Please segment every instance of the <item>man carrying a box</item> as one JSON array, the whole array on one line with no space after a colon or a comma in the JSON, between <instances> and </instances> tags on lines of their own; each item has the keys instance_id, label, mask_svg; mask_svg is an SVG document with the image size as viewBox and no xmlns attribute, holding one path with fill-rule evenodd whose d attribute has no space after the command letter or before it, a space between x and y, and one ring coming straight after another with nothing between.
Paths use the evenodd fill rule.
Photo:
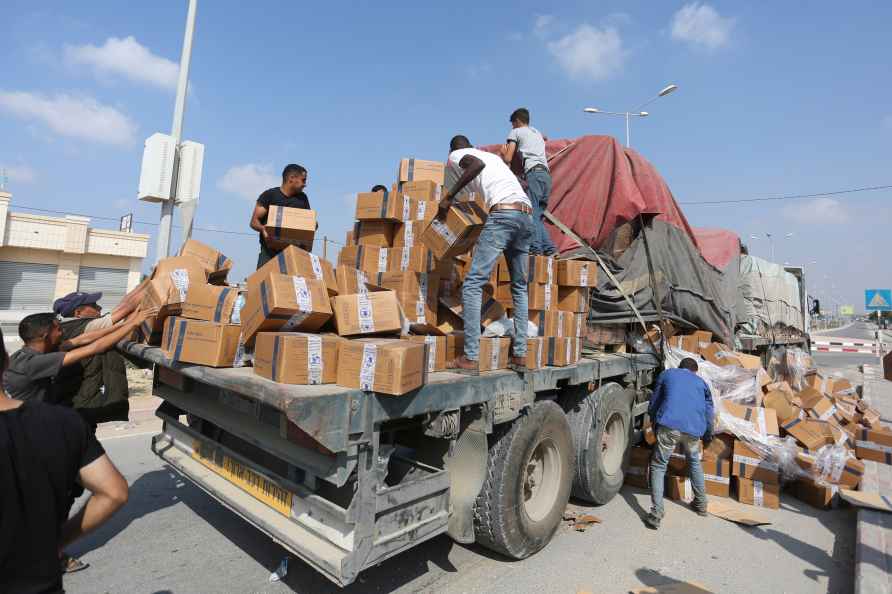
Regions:
<instances>
[{"instance_id":1,"label":"man carrying a box","mask_svg":"<svg viewBox=\"0 0 892 594\"><path fill-rule=\"evenodd\" d=\"M650 527L657 530L664 514L663 499L666 469L670 458L678 443L683 444L692 488L694 495L693 507L700 516L707 516L707 503L704 477L701 464L700 437L707 446L713 440L713 424L714 412L711 392L705 381L697 375L698 365L693 358L684 358L677 369L665 369L658 378L650 402L648 413L655 428L656 440L650 463L650 477L652 501L652 510L643 520Z\"/></svg>"},{"instance_id":2,"label":"man carrying a box","mask_svg":"<svg viewBox=\"0 0 892 594\"><path fill-rule=\"evenodd\" d=\"M459 134L451 140L447 167L459 176L454 186L445 192L441 199L438 216L442 217L450 207L455 196L467 187L483 197L489 215L477 241L470 269L463 285L464 354L448 364L449 368L476 372L478 368L481 325L482 292L499 257L504 253L510 272L515 328L510 367L520 370L525 368L527 341L528 309L527 276L530 242L533 234L532 209L530 202L517 179L506 164L496 155L472 148L468 138Z\"/></svg>"},{"instance_id":3,"label":"man carrying a box","mask_svg":"<svg viewBox=\"0 0 892 594\"><path fill-rule=\"evenodd\" d=\"M552 186L552 181L545 152L545 140L542 134L530 125L530 113L525 107L514 110L509 119L512 127L502 151L504 162L510 166L516 152L519 152L523 164L524 176L528 185L528 193L533 210L534 235L530 250L530 254L551 256L556 254L557 250L544 226L544 214Z\"/></svg>"},{"instance_id":4,"label":"man carrying a box","mask_svg":"<svg viewBox=\"0 0 892 594\"><path fill-rule=\"evenodd\" d=\"M258 197L249 226L259 233L260 249L257 265L258 269L273 258L290 244L275 239L269 236L265 228L270 206L280 206L288 208L310 209L310 204L307 196L303 191L307 183L307 170L299 164L288 164L282 172L282 183L280 187L274 187L265 191ZM301 249L312 252L312 245L298 244Z\"/></svg>"}]
</instances>

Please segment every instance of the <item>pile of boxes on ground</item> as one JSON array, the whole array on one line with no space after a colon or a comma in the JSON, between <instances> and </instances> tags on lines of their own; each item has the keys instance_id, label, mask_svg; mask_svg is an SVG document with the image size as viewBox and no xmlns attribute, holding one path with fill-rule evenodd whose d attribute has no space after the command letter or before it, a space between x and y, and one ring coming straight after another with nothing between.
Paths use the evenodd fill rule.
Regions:
<instances>
[{"instance_id":1,"label":"pile of boxes on ground","mask_svg":"<svg viewBox=\"0 0 892 594\"><path fill-rule=\"evenodd\" d=\"M847 379L823 376L815 367L811 357L799 349L779 350L773 353L766 372L759 357L734 351L725 345L713 341L710 332L699 331L688 335L669 338L670 356L679 360L685 356L701 357L699 373L710 385L715 402L717 435L709 445L701 448L707 495L730 497L733 493L740 502L767 508L779 508L781 487L785 487L797 498L817 508L833 507L838 501L838 490L858 488L864 469L863 459L892 465L892 430L881 423L879 413L865 404ZM689 501L693 498L685 456L680 448L670 458L665 493L676 500ZM644 431L645 445L632 448L627 483L647 489L650 448L655 442L654 432L648 426Z\"/></svg>"},{"instance_id":2,"label":"pile of boxes on ground","mask_svg":"<svg viewBox=\"0 0 892 594\"><path fill-rule=\"evenodd\" d=\"M161 260L153 273L144 302L160 308L159 315L142 326L142 341L160 346L173 361L216 367L240 367L252 361L255 373L272 381L290 384L331 384L394 395L406 394L427 382L427 373L445 370L447 361L463 353L461 284L470 267L473 247L487 217L481 199L471 193L457 200L444 216L436 216L444 179L443 163L404 158L400 164L398 182L388 191L357 193L355 225L338 257L337 266L292 244L247 278L243 286L226 284L233 262L212 247L189 239L178 256ZM528 368L572 365L579 360L590 287L598 280L595 263L530 256L528 293L530 317L538 332L528 338ZM484 291L481 320L484 328L490 327L480 342L480 372L507 368L511 339L494 329L505 329L513 307L507 263L501 259ZM291 244L312 242L316 226L315 212L272 206L268 215L267 231L277 239Z\"/></svg>"}]
</instances>

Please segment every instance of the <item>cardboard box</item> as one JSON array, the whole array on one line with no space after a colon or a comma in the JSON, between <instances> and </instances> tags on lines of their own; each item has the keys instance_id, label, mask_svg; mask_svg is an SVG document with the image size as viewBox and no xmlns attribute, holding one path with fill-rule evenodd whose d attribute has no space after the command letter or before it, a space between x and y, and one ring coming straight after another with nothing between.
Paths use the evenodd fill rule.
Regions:
<instances>
[{"instance_id":1,"label":"cardboard box","mask_svg":"<svg viewBox=\"0 0 892 594\"><path fill-rule=\"evenodd\" d=\"M481 310L481 323L484 327L494 321L501 319L505 314L504 308L495 299L492 295L484 291L483 296ZM463 320L463 306L460 298L450 296L448 297L440 297L439 302L458 318Z\"/></svg>"},{"instance_id":2,"label":"cardboard box","mask_svg":"<svg viewBox=\"0 0 892 594\"><path fill-rule=\"evenodd\" d=\"M769 460L763 459L761 455L743 442L739 441L735 441L733 458L732 475L743 478L766 483L778 484L779 480L779 468L777 464Z\"/></svg>"},{"instance_id":3,"label":"cardboard box","mask_svg":"<svg viewBox=\"0 0 892 594\"><path fill-rule=\"evenodd\" d=\"M561 286L588 287L593 287L597 285L598 271L598 266L596 262L581 260L562 260L557 262L557 283Z\"/></svg>"},{"instance_id":4,"label":"cardboard box","mask_svg":"<svg viewBox=\"0 0 892 594\"><path fill-rule=\"evenodd\" d=\"M597 345L622 345L626 343L627 337L626 324L606 324L596 323L585 329L584 335L587 342ZM585 312L577 314L569 314L567 315L577 316L583 320L586 316Z\"/></svg>"},{"instance_id":5,"label":"cardboard box","mask_svg":"<svg viewBox=\"0 0 892 594\"><path fill-rule=\"evenodd\" d=\"M447 355L448 353L447 336L409 336L405 339L415 342L424 343L427 347L427 373L443 371L446 369Z\"/></svg>"},{"instance_id":6,"label":"cardboard box","mask_svg":"<svg viewBox=\"0 0 892 594\"><path fill-rule=\"evenodd\" d=\"M794 393L788 382L784 381L769 383L763 388L766 393L773 391L777 391L782 393L788 397L788 400L792 400Z\"/></svg>"},{"instance_id":7,"label":"cardboard box","mask_svg":"<svg viewBox=\"0 0 892 594\"><path fill-rule=\"evenodd\" d=\"M353 229L349 230L345 233L345 246L349 246L356 245L355 238L354 240Z\"/></svg>"},{"instance_id":8,"label":"cardboard box","mask_svg":"<svg viewBox=\"0 0 892 594\"><path fill-rule=\"evenodd\" d=\"M185 300L186 293L190 284L206 284L208 280L207 273L204 267L198 259L192 256L178 256L161 259L156 266L151 277L152 281L156 281L159 294L172 296L166 303L174 302L179 303ZM180 296L174 297L171 288L175 288Z\"/></svg>"},{"instance_id":9,"label":"cardboard box","mask_svg":"<svg viewBox=\"0 0 892 594\"><path fill-rule=\"evenodd\" d=\"M355 219L360 221L373 220L386 220L394 222L398 222L411 219L414 201L408 196L402 196L395 187L388 191L368 192L357 193L356 200Z\"/></svg>"},{"instance_id":10,"label":"cardboard box","mask_svg":"<svg viewBox=\"0 0 892 594\"><path fill-rule=\"evenodd\" d=\"M435 272L438 267L438 262L434 257L432 251L423 245L417 243L411 247L396 247L390 250L387 270L394 272L410 271L413 272Z\"/></svg>"},{"instance_id":11,"label":"cardboard box","mask_svg":"<svg viewBox=\"0 0 892 594\"><path fill-rule=\"evenodd\" d=\"M438 304L437 317L437 329L441 334L446 335L456 332L463 332L464 325L462 316L456 314L442 303L443 299L453 300L458 298L454 296L446 296L440 298L440 303Z\"/></svg>"},{"instance_id":12,"label":"cardboard box","mask_svg":"<svg viewBox=\"0 0 892 594\"><path fill-rule=\"evenodd\" d=\"M734 437L723 433L714 435L713 441L708 445L703 445L702 451L704 459L708 458L725 460L729 460L733 457Z\"/></svg>"},{"instance_id":13,"label":"cardboard box","mask_svg":"<svg viewBox=\"0 0 892 594\"><path fill-rule=\"evenodd\" d=\"M738 501L747 504L770 509L779 509L780 505L780 485L775 483L769 483L756 480L751 480L741 477L736 477Z\"/></svg>"},{"instance_id":14,"label":"cardboard box","mask_svg":"<svg viewBox=\"0 0 892 594\"><path fill-rule=\"evenodd\" d=\"M393 247L412 247L416 245L421 245L421 236L429 224L429 221L418 221L414 220L401 223L396 223L392 241Z\"/></svg>"},{"instance_id":15,"label":"cardboard box","mask_svg":"<svg viewBox=\"0 0 892 594\"><path fill-rule=\"evenodd\" d=\"M855 388L848 379L842 378L835 378L833 384L832 391L832 395L836 396L839 395L856 395L857 393Z\"/></svg>"},{"instance_id":16,"label":"cardboard box","mask_svg":"<svg viewBox=\"0 0 892 594\"><path fill-rule=\"evenodd\" d=\"M839 500L839 487L835 485L824 485L818 484L807 478L797 478L792 485L792 494L798 499L810 505L819 509L828 509L836 506Z\"/></svg>"},{"instance_id":17,"label":"cardboard box","mask_svg":"<svg viewBox=\"0 0 892 594\"><path fill-rule=\"evenodd\" d=\"M696 331L691 334L683 336L673 336L670 340L670 346L692 353L700 354L700 350L708 347L712 340L712 333L707 331ZM727 352L732 350L730 348L726 348Z\"/></svg>"},{"instance_id":18,"label":"cardboard box","mask_svg":"<svg viewBox=\"0 0 892 594\"><path fill-rule=\"evenodd\" d=\"M529 310L528 315L528 319L538 326L538 336L554 336L559 337L578 336L577 332L578 321L576 315L570 312L558 311Z\"/></svg>"},{"instance_id":19,"label":"cardboard box","mask_svg":"<svg viewBox=\"0 0 892 594\"><path fill-rule=\"evenodd\" d=\"M426 344L407 340L374 338L368 339L342 340L339 345L337 379L337 384L345 387L375 392L380 394L399 395L405 394L423 385L427 377ZM391 295L392 293L373 293L369 295Z\"/></svg>"},{"instance_id":20,"label":"cardboard box","mask_svg":"<svg viewBox=\"0 0 892 594\"><path fill-rule=\"evenodd\" d=\"M701 464L704 475L705 483L706 494L724 497L730 497L731 463L728 459L713 458L704 456L701 460Z\"/></svg>"},{"instance_id":21,"label":"cardboard box","mask_svg":"<svg viewBox=\"0 0 892 594\"><path fill-rule=\"evenodd\" d=\"M793 406L791 401L793 397L785 392L778 390L771 390L763 397L763 407L774 410L779 421L783 423L795 418L798 412Z\"/></svg>"},{"instance_id":22,"label":"cardboard box","mask_svg":"<svg viewBox=\"0 0 892 594\"><path fill-rule=\"evenodd\" d=\"M405 181L400 184L399 192L417 201L439 203L442 196L442 185L428 179L413 181Z\"/></svg>"},{"instance_id":23,"label":"cardboard box","mask_svg":"<svg viewBox=\"0 0 892 594\"><path fill-rule=\"evenodd\" d=\"M798 418L795 418L782 424L781 427L785 433L791 435L803 446L810 451L814 451L825 445L832 445L832 440L829 440L818 421Z\"/></svg>"},{"instance_id":24,"label":"cardboard box","mask_svg":"<svg viewBox=\"0 0 892 594\"><path fill-rule=\"evenodd\" d=\"M558 294L557 309L564 311L578 313L584 313L589 311L590 302L589 301L589 289L582 287L558 287Z\"/></svg>"},{"instance_id":25,"label":"cardboard box","mask_svg":"<svg viewBox=\"0 0 892 594\"><path fill-rule=\"evenodd\" d=\"M190 285L186 295L186 299L181 306L181 316L186 318L210 321L215 322L232 323L233 311L239 292L237 288L199 284Z\"/></svg>"},{"instance_id":26,"label":"cardboard box","mask_svg":"<svg viewBox=\"0 0 892 594\"><path fill-rule=\"evenodd\" d=\"M550 311L557 309L558 289L557 285L551 284L530 283L528 286L528 310L533 310Z\"/></svg>"},{"instance_id":27,"label":"cardboard box","mask_svg":"<svg viewBox=\"0 0 892 594\"><path fill-rule=\"evenodd\" d=\"M864 473L865 467L863 461L853 458L846 459L844 464L835 465L831 468L815 469L816 459L813 454L806 452L799 452L796 456L796 464L807 473L811 474L815 479L820 478L825 482L844 486L851 489L855 489L859 485Z\"/></svg>"},{"instance_id":28,"label":"cardboard box","mask_svg":"<svg viewBox=\"0 0 892 594\"><path fill-rule=\"evenodd\" d=\"M731 350L725 345L721 343L710 343L705 347L701 348L699 352L704 359L716 365L724 367L729 366L743 367L743 363L738 354Z\"/></svg>"},{"instance_id":29,"label":"cardboard box","mask_svg":"<svg viewBox=\"0 0 892 594\"><path fill-rule=\"evenodd\" d=\"M624 483L643 489L649 489L649 484L648 479L651 450L647 448L639 446L630 448L629 465L624 474Z\"/></svg>"},{"instance_id":30,"label":"cardboard box","mask_svg":"<svg viewBox=\"0 0 892 594\"><path fill-rule=\"evenodd\" d=\"M350 246L342 248L338 257L338 266L349 266L370 273L386 272L388 268L390 249L385 247L379 247L368 245L360 245L356 246Z\"/></svg>"},{"instance_id":31,"label":"cardboard box","mask_svg":"<svg viewBox=\"0 0 892 594\"><path fill-rule=\"evenodd\" d=\"M666 486L665 493L668 498L672 500L688 503L692 502L694 497L691 483L689 477L684 477L672 475L666 475Z\"/></svg>"},{"instance_id":32,"label":"cardboard box","mask_svg":"<svg viewBox=\"0 0 892 594\"><path fill-rule=\"evenodd\" d=\"M557 271L558 265L556 259L546 256L532 255L529 257L528 272L528 280L529 284L537 283L540 284L557 284ZM507 262L504 267L507 271ZM510 280L510 272L507 279Z\"/></svg>"},{"instance_id":33,"label":"cardboard box","mask_svg":"<svg viewBox=\"0 0 892 594\"><path fill-rule=\"evenodd\" d=\"M295 245L305 245L312 246L317 226L315 210L296 208L292 208L275 205L270 205L265 228L270 237L283 242Z\"/></svg>"},{"instance_id":34,"label":"cardboard box","mask_svg":"<svg viewBox=\"0 0 892 594\"><path fill-rule=\"evenodd\" d=\"M464 353L464 333L459 331L460 332L453 332L446 335L447 340L446 347L446 360L449 361L453 360Z\"/></svg>"},{"instance_id":35,"label":"cardboard box","mask_svg":"<svg viewBox=\"0 0 892 594\"><path fill-rule=\"evenodd\" d=\"M527 349L526 368L531 370L544 368L548 363L547 339L543 337L527 338Z\"/></svg>"},{"instance_id":36,"label":"cardboard box","mask_svg":"<svg viewBox=\"0 0 892 594\"><path fill-rule=\"evenodd\" d=\"M198 320L191 320L179 317L170 317L165 321L162 341L167 355L173 362L190 363L212 367L233 367L240 345L241 326Z\"/></svg>"},{"instance_id":37,"label":"cardboard box","mask_svg":"<svg viewBox=\"0 0 892 594\"><path fill-rule=\"evenodd\" d=\"M752 430L757 433L763 435L779 435L779 430L776 412L772 409L745 406L723 401L721 405L726 413L752 424Z\"/></svg>"},{"instance_id":38,"label":"cardboard box","mask_svg":"<svg viewBox=\"0 0 892 594\"><path fill-rule=\"evenodd\" d=\"M444 185L445 167L445 163L436 161L431 161L412 158L405 158L400 161L398 175L398 182L431 181L440 186Z\"/></svg>"},{"instance_id":39,"label":"cardboard box","mask_svg":"<svg viewBox=\"0 0 892 594\"><path fill-rule=\"evenodd\" d=\"M223 253L216 249L193 239L188 239L183 245L180 251L179 255L192 257L198 260L204 268L207 274L208 280L211 284L222 284L226 282L226 278L233 265L233 261L225 256Z\"/></svg>"},{"instance_id":40,"label":"cardboard box","mask_svg":"<svg viewBox=\"0 0 892 594\"><path fill-rule=\"evenodd\" d=\"M878 410L872 408L868 408L862 411L860 422L867 427L876 429L881 427L881 416Z\"/></svg>"},{"instance_id":41,"label":"cardboard box","mask_svg":"<svg viewBox=\"0 0 892 594\"><path fill-rule=\"evenodd\" d=\"M357 245L381 247L391 247L394 242L396 229L399 224L391 221L369 220L357 221L354 225L353 237Z\"/></svg>"},{"instance_id":42,"label":"cardboard box","mask_svg":"<svg viewBox=\"0 0 892 594\"><path fill-rule=\"evenodd\" d=\"M344 336L351 336L388 333L399 333L402 329L402 318L396 293L391 291L382 291L365 294L345 295L340 295L332 299L336 327L339 335Z\"/></svg>"},{"instance_id":43,"label":"cardboard box","mask_svg":"<svg viewBox=\"0 0 892 594\"><path fill-rule=\"evenodd\" d=\"M548 365L555 366L566 366L575 364L579 361L581 349L581 339L577 337L565 337L561 338L553 337L548 337L546 346L548 355Z\"/></svg>"},{"instance_id":44,"label":"cardboard box","mask_svg":"<svg viewBox=\"0 0 892 594\"><path fill-rule=\"evenodd\" d=\"M437 259L451 258L465 253L473 247L486 219L486 214L476 202L453 202L451 206L444 217L438 216L432 219L429 225L421 235L421 242L431 250Z\"/></svg>"},{"instance_id":45,"label":"cardboard box","mask_svg":"<svg viewBox=\"0 0 892 594\"><path fill-rule=\"evenodd\" d=\"M846 427L847 432L850 434L855 441L862 441L871 442L875 444L890 447L892 447L892 434L887 432L870 429L859 426L854 426L850 428Z\"/></svg>"},{"instance_id":46,"label":"cardboard box","mask_svg":"<svg viewBox=\"0 0 892 594\"><path fill-rule=\"evenodd\" d=\"M878 444L871 441L859 441L855 441L855 455L859 458L865 460L869 460L888 465L892 465L892 446L887 446Z\"/></svg>"},{"instance_id":47,"label":"cardboard box","mask_svg":"<svg viewBox=\"0 0 892 594\"><path fill-rule=\"evenodd\" d=\"M182 307L179 301L180 295L179 290L161 276L147 283L140 305L140 309L148 309L157 308L159 311L157 315L147 319L139 326L144 344L157 345L161 344L164 322L168 317L180 315ZM197 281L193 284L205 284Z\"/></svg>"},{"instance_id":48,"label":"cardboard box","mask_svg":"<svg viewBox=\"0 0 892 594\"><path fill-rule=\"evenodd\" d=\"M332 310L324 282L315 279L272 273L256 287L249 288L241 314L241 319L246 344L252 345L257 333L263 331L275 331L288 332L297 331L312 332L317 330L332 318Z\"/></svg>"},{"instance_id":49,"label":"cardboard box","mask_svg":"<svg viewBox=\"0 0 892 594\"><path fill-rule=\"evenodd\" d=\"M324 282L329 295L335 295L338 287L334 272L334 268L330 262L295 246L288 246L260 268L246 278L246 284L249 292L271 273L275 272L281 274L316 279Z\"/></svg>"},{"instance_id":50,"label":"cardboard box","mask_svg":"<svg viewBox=\"0 0 892 594\"><path fill-rule=\"evenodd\" d=\"M511 339L507 337L481 337L480 339L478 367L480 372L504 369L508 367L510 344L511 346Z\"/></svg>"},{"instance_id":51,"label":"cardboard box","mask_svg":"<svg viewBox=\"0 0 892 594\"><path fill-rule=\"evenodd\" d=\"M339 265L335 272L337 280L337 294L342 295L353 294L357 294L361 292L381 291L388 290L376 285L370 281L370 277L374 277L374 274L368 273L347 265Z\"/></svg>"},{"instance_id":52,"label":"cardboard box","mask_svg":"<svg viewBox=\"0 0 892 594\"><path fill-rule=\"evenodd\" d=\"M269 380L287 384L308 385L336 383L337 375L338 346L342 339L332 335L324 335L301 333L260 332L256 338L254 356L254 373Z\"/></svg>"},{"instance_id":53,"label":"cardboard box","mask_svg":"<svg viewBox=\"0 0 892 594\"><path fill-rule=\"evenodd\" d=\"M798 394L803 409L807 411L810 417L821 420L826 420L834 417L837 413L836 407L831 399L824 394L810 387L807 387Z\"/></svg>"}]
</instances>

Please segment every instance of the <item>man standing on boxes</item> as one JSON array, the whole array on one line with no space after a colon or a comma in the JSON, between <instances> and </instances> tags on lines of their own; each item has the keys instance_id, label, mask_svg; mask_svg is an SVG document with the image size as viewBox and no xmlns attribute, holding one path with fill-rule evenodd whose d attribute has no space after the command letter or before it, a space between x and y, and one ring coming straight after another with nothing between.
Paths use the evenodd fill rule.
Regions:
<instances>
[{"instance_id":1,"label":"man standing on boxes","mask_svg":"<svg viewBox=\"0 0 892 594\"><path fill-rule=\"evenodd\" d=\"M684 358L677 369L665 369L658 378L650 402L648 413L655 430L656 440L650 463L650 479L652 499L652 510L643 520L650 527L657 530L664 514L663 497L667 464L677 444L681 443L685 453L690 480L694 495L693 508L701 516L707 515L707 503L704 478L701 463L700 437L707 446L713 439L713 427L714 409L710 389L704 380L697 375L698 365L693 358Z\"/></svg>"},{"instance_id":2,"label":"man standing on boxes","mask_svg":"<svg viewBox=\"0 0 892 594\"><path fill-rule=\"evenodd\" d=\"M280 187L274 187L265 191L258 197L249 226L259 233L260 249L257 265L258 269L287 247L287 243L275 239L269 236L266 230L267 218L270 206L279 206L290 208L310 209L308 197L303 191L307 184L307 170L299 164L288 164L282 172L282 183ZM307 251L312 251L312 245L297 245Z\"/></svg>"},{"instance_id":3,"label":"man standing on boxes","mask_svg":"<svg viewBox=\"0 0 892 594\"><path fill-rule=\"evenodd\" d=\"M552 186L552 181L545 152L545 139L538 130L530 126L530 113L525 107L514 110L509 119L512 127L502 152L505 163L510 167L516 151L520 154L523 165L524 175L528 185L528 193L533 210L534 235L530 250L531 254L551 256L557 254L557 250L544 226L544 214Z\"/></svg>"},{"instance_id":4,"label":"man standing on boxes","mask_svg":"<svg viewBox=\"0 0 892 594\"><path fill-rule=\"evenodd\" d=\"M533 234L532 207L518 180L505 163L496 155L472 148L466 136L458 135L451 139L447 170L459 176L453 187L446 190L440 202L438 216L443 216L448 210L455 196L466 188L482 196L488 211L488 217L477 241L470 270L463 284L464 354L448 364L448 368L473 372L478 371L481 324L482 291L500 255L504 253L510 270L515 330L510 362L512 367L521 370L525 368L528 315L527 275L530 243Z\"/></svg>"}]
</instances>

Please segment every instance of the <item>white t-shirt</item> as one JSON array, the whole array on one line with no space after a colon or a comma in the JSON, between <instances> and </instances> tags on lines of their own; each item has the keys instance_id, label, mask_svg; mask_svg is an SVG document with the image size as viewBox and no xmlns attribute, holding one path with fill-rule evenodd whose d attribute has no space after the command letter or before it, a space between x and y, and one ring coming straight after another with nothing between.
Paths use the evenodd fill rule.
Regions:
<instances>
[{"instance_id":1,"label":"white t-shirt","mask_svg":"<svg viewBox=\"0 0 892 594\"><path fill-rule=\"evenodd\" d=\"M462 158L467 155L471 155L483 161L485 166L481 173L465 187L467 191L480 193L484 198L487 209L491 209L495 204L519 202L531 207L531 203L515 175L498 155L472 148L455 150L449 154L447 166L447 188L451 187L458 179L463 171L459 164Z\"/></svg>"}]
</instances>

